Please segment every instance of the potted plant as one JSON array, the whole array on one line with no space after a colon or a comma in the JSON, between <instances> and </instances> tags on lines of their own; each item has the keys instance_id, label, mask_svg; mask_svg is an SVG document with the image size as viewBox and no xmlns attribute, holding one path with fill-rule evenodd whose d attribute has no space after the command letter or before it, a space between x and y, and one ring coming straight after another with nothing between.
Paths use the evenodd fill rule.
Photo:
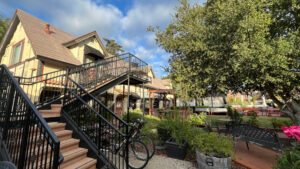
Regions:
<instances>
[{"instance_id":1,"label":"potted plant","mask_svg":"<svg viewBox=\"0 0 300 169\"><path fill-rule=\"evenodd\" d=\"M169 124L170 122L165 119L162 119L158 124L156 128L157 128L157 132L159 141L159 144L158 149L165 149L165 146L164 145L166 141L170 138L171 138L171 133L170 124Z\"/></svg>"},{"instance_id":2,"label":"potted plant","mask_svg":"<svg viewBox=\"0 0 300 169\"><path fill-rule=\"evenodd\" d=\"M170 157L183 160L185 158L187 150L187 142L185 138L186 138L186 133L188 133L190 129L191 131L191 127L190 123L183 121L179 118L177 116L174 120L170 120L170 126L169 126L171 130L171 138L168 139L165 144L166 146L167 155Z\"/></svg>"},{"instance_id":3,"label":"potted plant","mask_svg":"<svg viewBox=\"0 0 300 169\"><path fill-rule=\"evenodd\" d=\"M231 167L231 158L233 154L233 149L234 143L228 137L223 135L219 135L213 132L206 132L202 130L195 130L193 131L198 133L191 134L195 137L191 137L190 140L189 144L195 152L196 150L196 155L198 166L199 169L212 169L216 168L221 169L230 169Z\"/></svg>"}]
</instances>

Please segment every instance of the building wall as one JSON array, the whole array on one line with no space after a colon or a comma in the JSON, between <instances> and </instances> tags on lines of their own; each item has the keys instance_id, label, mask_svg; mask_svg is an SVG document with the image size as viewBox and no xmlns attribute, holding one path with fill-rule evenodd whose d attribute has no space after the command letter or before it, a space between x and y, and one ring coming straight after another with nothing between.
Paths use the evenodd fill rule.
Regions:
<instances>
[{"instance_id":1,"label":"building wall","mask_svg":"<svg viewBox=\"0 0 300 169\"><path fill-rule=\"evenodd\" d=\"M89 38L83 41L78 44L75 45L70 48L71 53L75 56L75 58L79 60L82 64L84 60L84 45L87 45L96 49L102 53L104 56L104 53L100 45L95 37L90 37L92 38Z\"/></svg>"},{"instance_id":2,"label":"building wall","mask_svg":"<svg viewBox=\"0 0 300 169\"><path fill-rule=\"evenodd\" d=\"M53 64L47 63L47 61L44 65L43 70L43 74L44 74L56 71L63 69L67 68L66 67Z\"/></svg>"},{"instance_id":3,"label":"building wall","mask_svg":"<svg viewBox=\"0 0 300 169\"><path fill-rule=\"evenodd\" d=\"M17 27L9 43L6 48L3 56L0 63L3 64L8 65L6 66L10 67L14 66L10 64L14 45L21 41L25 41L23 43L23 47L21 55L21 59L20 62L22 62L26 60L27 59L35 57L34 53L29 40L27 36L21 23L21 21L17 26ZM32 75L36 75L37 65L38 65L38 61L39 60L35 59L26 62L25 65L23 64L10 69L15 75L28 77Z\"/></svg>"}]
</instances>

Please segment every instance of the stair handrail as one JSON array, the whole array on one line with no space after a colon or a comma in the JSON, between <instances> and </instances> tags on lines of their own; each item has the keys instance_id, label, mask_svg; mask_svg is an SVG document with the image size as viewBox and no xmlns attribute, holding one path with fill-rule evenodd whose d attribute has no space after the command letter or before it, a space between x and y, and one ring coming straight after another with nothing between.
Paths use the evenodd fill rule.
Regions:
<instances>
[{"instance_id":1,"label":"stair handrail","mask_svg":"<svg viewBox=\"0 0 300 169\"><path fill-rule=\"evenodd\" d=\"M60 142L56 135L37 109L25 93L24 91L19 84L19 83L9 70L6 65L0 65L0 71L2 67L2 71L1 75L3 76L4 72L7 73L8 76L14 88L10 88L10 93L13 93L10 97L16 97L16 95L14 95L14 91L11 89L13 89L21 95L19 96L23 98L26 103L25 103L28 107L34 114L37 118L40 125L40 129L42 126L44 130L39 131L49 136L54 144L54 148L53 167L55 169L57 169L59 165L63 160L64 159L61 153L60 152ZM30 133L28 133L29 131L28 132L30 125L28 120L27 123L27 128L24 129L24 133L26 133L26 129L27 131L27 135L25 134L22 137L22 141L24 141L24 143L22 149L26 148ZM8 131L8 125L10 118L9 118L11 111L10 113L6 112L7 116L5 123L5 129L3 129L3 138L1 139L6 139ZM20 162L18 167L23 169L25 161L26 149L19 153L21 154L19 158L23 158L23 164ZM26 111L26 116L29 116L29 111ZM36 127L39 127L38 123ZM0 81L1 83L1 78ZM14 98L9 98L12 99ZM13 105L16 106L18 105Z\"/></svg>"},{"instance_id":2,"label":"stair handrail","mask_svg":"<svg viewBox=\"0 0 300 169\"><path fill-rule=\"evenodd\" d=\"M62 116L70 126L73 130L77 131L78 136L97 158L113 168L121 167L121 163L116 162L123 159L126 163L129 161L120 156L120 154L113 154L114 149L121 145L125 143L126 147L120 151L127 154L128 148L129 135L128 133L130 125L125 121L113 112L99 100L84 89L83 87L70 77L67 76L66 81L71 87L66 86L64 95L64 99L62 109ZM84 100L85 95L88 97L88 101ZM124 164L123 168L127 168L127 163L126 165Z\"/></svg>"},{"instance_id":3,"label":"stair handrail","mask_svg":"<svg viewBox=\"0 0 300 169\"><path fill-rule=\"evenodd\" d=\"M74 83L74 84L78 86L79 89L80 87L80 91L81 90L90 97L103 107L104 107L106 111L107 111L116 118L121 121L124 125L128 125L128 123L112 111L105 105L99 100L94 96L92 95L87 91L79 84L69 77L67 75L67 79ZM100 115L98 116L104 117L102 116L98 113L98 112L96 113Z\"/></svg>"},{"instance_id":4,"label":"stair handrail","mask_svg":"<svg viewBox=\"0 0 300 169\"><path fill-rule=\"evenodd\" d=\"M124 137L128 136L127 135L127 134L122 132L113 125L105 118L101 115L93 108L81 98L78 94L74 93L71 89L68 88L67 90L68 90L80 101L91 110L99 117L104 121L111 127ZM128 125L127 122L126 125Z\"/></svg>"}]
</instances>

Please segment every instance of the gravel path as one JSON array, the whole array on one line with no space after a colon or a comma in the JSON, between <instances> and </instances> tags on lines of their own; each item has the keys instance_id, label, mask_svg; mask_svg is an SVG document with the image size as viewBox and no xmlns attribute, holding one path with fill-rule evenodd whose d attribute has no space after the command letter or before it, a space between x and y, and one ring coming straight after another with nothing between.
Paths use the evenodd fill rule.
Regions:
<instances>
[{"instance_id":1,"label":"gravel path","mask_svg":"<svg viewBox=\"0 0 300 169\"><path fill-rule=\"evenodd\" d=\"M167 157L159 155L154 155L150 161L149 161L147 165L144 169L197 169L193 163L188 161L179 160L172 158Z\"/></svg>"}]
</instances>

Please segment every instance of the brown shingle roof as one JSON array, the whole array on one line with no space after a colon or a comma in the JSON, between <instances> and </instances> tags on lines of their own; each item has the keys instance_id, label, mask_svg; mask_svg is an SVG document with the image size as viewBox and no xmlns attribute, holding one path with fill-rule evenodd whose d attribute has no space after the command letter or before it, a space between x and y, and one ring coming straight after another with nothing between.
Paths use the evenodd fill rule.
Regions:
<instances>
[{"instance_id":1,"label":"brown shingle roof","mask_svg":"<svg viewBox=\"0 0 300 169\"><path fill-rule=\"evenodd\" d=\"M44 30L47 23L21 10L17 9L16 14L23 26L27 36L31 43L32 47L34 51L37 56L45 57L47 59L54 60L62 62L73 65L79 65L81 64L72 54L67 48L62 45L64 43L76 38L72 35L65 32L51 25L50 27L51 35L47 34Z\"/></svg>"},{"instance_id":2,"label":"brown shingle roof","mask_svg":"<svg viewBox=\"0 0 300 169\"><path fill-rule=\"evenodd\" d=\"M150 88L157 89L167 89L163 84L163 80L159 78L154 78L153 77L152 82L146 83L145 86Z\"/></svg>"}]
</instances>

